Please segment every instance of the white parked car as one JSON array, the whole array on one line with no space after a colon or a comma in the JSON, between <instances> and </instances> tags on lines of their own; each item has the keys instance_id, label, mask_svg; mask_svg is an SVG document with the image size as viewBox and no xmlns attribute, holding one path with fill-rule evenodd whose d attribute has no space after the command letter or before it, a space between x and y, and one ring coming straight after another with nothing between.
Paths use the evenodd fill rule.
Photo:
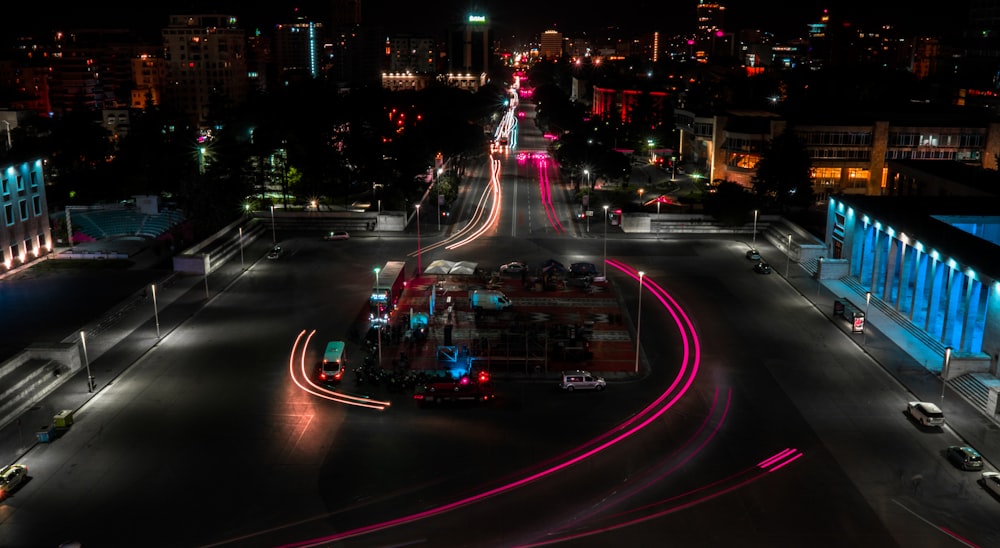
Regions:
<instances>
[{"instance_id":1,"label":"white parked car","mask_svg":"<svg viewBox=\"0 0 1000 548\"><path fill-rule=\"evenodd\" d=\"M982 481L985 488L992 492L995 496L1000 496L1000 473L988 471L981 474Z\"/></svg>"},{"instance_id":2,"label":"white parked car","mask_svg":"<svg viewBox=\"0 0 1000 548\"><path fill-rule=\"evenodd\" d=\"M936 404L928 402L912 401L907 403L907 412L911 417L922 425L927 427L934 426L943 426L945 421L943 412Z\"/></svg>"},{"instance_id":3,"label":"white parked car","mask_svg":"<svg viewBox=\"0 0 1000 548\"><path fill-rule=\"evenodd\" d=\"M337 240L346 240L350 238L349 232L345 231L334 231L324 235L323 239L328 241Z\"/></svg>"}]
</instances>

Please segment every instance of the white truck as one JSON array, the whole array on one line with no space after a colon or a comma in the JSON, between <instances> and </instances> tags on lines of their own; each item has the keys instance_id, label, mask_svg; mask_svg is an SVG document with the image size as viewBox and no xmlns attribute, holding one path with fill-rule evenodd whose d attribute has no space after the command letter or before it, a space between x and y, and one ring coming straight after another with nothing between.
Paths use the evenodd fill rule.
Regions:
<instances>
[{"instance_id":1,"label":"white truck","mask_svg":"<svg viewBox=\"0 0 1000 548\"><path fill-rule=\"evenodd\" d=\"M470 297L470 305L473 311L502 311L512 306L512 302L503 292L496 290L474 290Z\"/></svg>"}]
</instances>

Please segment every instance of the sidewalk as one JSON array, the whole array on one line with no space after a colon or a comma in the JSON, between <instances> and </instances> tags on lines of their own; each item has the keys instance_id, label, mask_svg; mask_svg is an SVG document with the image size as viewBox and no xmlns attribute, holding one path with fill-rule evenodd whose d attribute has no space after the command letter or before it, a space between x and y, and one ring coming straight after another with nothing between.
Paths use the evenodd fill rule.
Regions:
<instances>
[{"instance_id":1,"label":"sidewalk","mask_svg":"<svg viewBox=\"0 0 1000 548\"><path fill-rule=\"evenodd\" d=\"M917 338L905 327L886 316L874 302L866 307L865 294L859 294L857 289L838 280L823 280L821 284L807 271L795 263L789 271L788 283L827 317L853 338L862 352L866 352L888 373L913 394L913 399L940 404L945 414L947 425L969 445L977 449L994 468L1000 463L1000 436L996 435L999 425L950 386L944 386L939 376L943 363L943 355ZM851 333L848 322L833 314L833 301L846 296L850 302L866 312L866 333Z\"/></svg>"}]
</instances>

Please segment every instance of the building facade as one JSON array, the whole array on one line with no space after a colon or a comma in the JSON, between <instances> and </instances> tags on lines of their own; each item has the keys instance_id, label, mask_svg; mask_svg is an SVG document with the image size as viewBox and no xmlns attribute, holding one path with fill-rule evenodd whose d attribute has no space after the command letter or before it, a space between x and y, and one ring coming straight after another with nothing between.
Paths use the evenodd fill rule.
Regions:
<instances>
[{"instance_id":1,"label":"building facade","mask_svg":"<svg viewBox=\"0 0 1000 548\"><path fill-rule=\"evenodd\" d=\"M842 195L830 198L828 206L825 262L846 262L846 275L862 285L873 298L879 299L918 329L930 346L945 354L946 350L962 360L961 368L944 372L945 379L971 372L996 374L1000 349L1000 245L1000 202L997 198L887 197Z\"/></svg>"},{"instance_id":2,"label":"building facade","mask_svg":"<svg viewBox=\"0 0 1000 548\"><path fill-rule=\"evenodd\" d=\"M731 181L750 188L756 173L756 167L771 140L789 128L803 144L811 160L813 188L818 201L835 194L854 194L874 196L887 194L888 162L896 160L930 160L955 161L982 168L996 169L1000 145L1000 123L976 112L953 110L945 112L935 107L906 113L864 113L838 118L818 116L810 119L786 120L766 111L729 111L715 115L701 116L689 110L675 109L676 128L680 131L680 150L682 162L692 164L712 181Z\"/></svg>"},{"instance_id":3,"label":"building facade","mask_svg":"<svg viewBox=\"0 0 1000 548\"><path fill-rule=\"evenodd\" d=\"M41 159L2 166L0 173L0 257L4 269L9 270L27 263L52 251L53 245L49 221L43 174L43 163Z\"/></svg>"}]
</instances>

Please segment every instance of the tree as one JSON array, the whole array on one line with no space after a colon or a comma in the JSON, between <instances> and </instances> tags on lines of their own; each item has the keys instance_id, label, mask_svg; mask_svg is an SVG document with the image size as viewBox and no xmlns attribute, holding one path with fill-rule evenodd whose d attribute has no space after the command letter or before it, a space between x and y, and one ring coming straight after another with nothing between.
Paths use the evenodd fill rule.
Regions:
<instances>
[{"instance_id":1,"label":"tree","mask_svg":"<svg viewBox=\"0 0 1000 548\"><path fill-rule=\"evenodd\" d=\"M790 130L786 129L769 143L763 153L761 159L758 163L756 175L753 181L753 188L758 197L765 201L773 203L782 214L790 206L809 206L813 200L811 173L811 162L806 148L800 139Z\"/></svg>"}]
</instances>

